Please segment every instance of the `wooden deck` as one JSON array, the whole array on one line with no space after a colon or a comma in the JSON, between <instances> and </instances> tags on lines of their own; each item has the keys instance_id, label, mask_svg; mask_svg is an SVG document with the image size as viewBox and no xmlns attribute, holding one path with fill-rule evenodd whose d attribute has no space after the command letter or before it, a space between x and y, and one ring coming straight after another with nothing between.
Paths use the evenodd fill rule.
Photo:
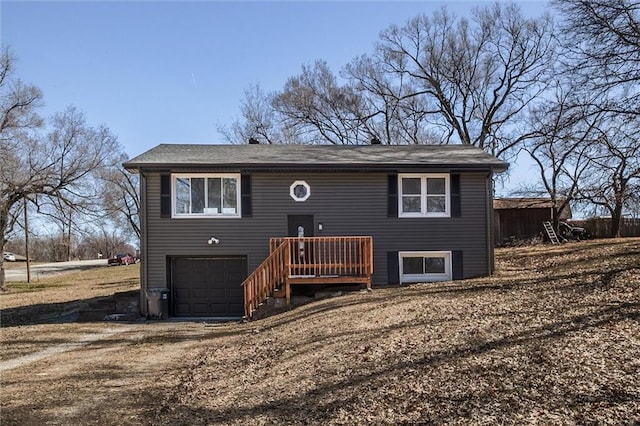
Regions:
<instances>
[{"instance_id":1,"label":"wooden deck","mask_svg":"<svg viewBox=\"0 0 640 426\"><path fill-rule=\"evenodd\" d=\"M270 254L242 284L244 291L245 317L249 318L261 303L273 296L276 290L283 292L288 305L291 299L291 285L318 284L365 284L370 290L373 271L373 247L372 236L336 236L334 237L294 237L272 238L270 242Z\"/></svg>"}]
</instances>

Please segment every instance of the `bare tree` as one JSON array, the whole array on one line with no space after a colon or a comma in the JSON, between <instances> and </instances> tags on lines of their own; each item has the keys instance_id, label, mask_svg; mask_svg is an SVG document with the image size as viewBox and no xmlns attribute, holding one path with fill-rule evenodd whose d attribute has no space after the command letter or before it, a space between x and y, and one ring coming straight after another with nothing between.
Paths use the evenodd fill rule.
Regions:
<instances>
[{"instance_id":1,"label":"bare tree","mask_svg":"<svg viewBox=\"0 0 640 426\"><path fill-rule=\"evenodd\" d=\"M593 146L598 126L602 121L602 113L592 113L575 92L567 83L557 82L555 87L554 96L532 109L529 118L529 126L531 130L527 135L524 147L538 168L542 190L538 193L548 195L553 203L553 225L557 232L560 213L575 199L582 181L593 161Z\"/></svg>"},{"instance_id":2,"label":"bare tree","mask_svg":"<svg viewBox=\"0 0 640 426\"><path fill-rule=\"evenodd\" d=\"M640 119L612 113L608 118L597 130L597 138L589 169L582 179L579 193L582 199L602 209L611 216L610 237L620 237L620 229L624 211L633 209L636 197L640 189L640 138L637 131L640 126Z\"/></svg>"},{"instance_id":3,"label":"bare tree","mask_svg":"<svg viewBox=\"0 0 640 426\"><path fill-rule=\"evenodd\" d=\"M575 84L591 96L589 109L605 118L597 126L588 170L584 173L579 186L579 196L582 201L593 206L595 211L604 212L611 216L611 236L619 236L623 211L633 211L634 194L638 189L640 142L637 135L640 113L640 2L633 0L608 1L602 0L559 0L553 2L563 15L561 30L564 50L564 65L569 71Z\"/></svg>"},{"instance_id":4,"label":"bare tree","mask_svg":"<svg viewBox=\"0 0 640 426\"><path fill-rule=\"evenodd\" d=\"M218 130L224 137L227 142L235 144L240 143L246 143L252 138L269 144L280 143L287 143L289 135L281 126L281 119L273 107L273 102L274 94L269 94L264 92L259 85L250 85L244 92L240 107L240 117L232 122L229 127L219 126Z\"/></svg>"},{"instance_id":5,"label":"bare tree","mask_svg":"<svg viewBox=\"0 0 640 426\"><path fill-rule=\"evenodd\" d=\"M137 174L132 174L128 172L122 167L122 163L127 159L123 153L120 157L115 157L116 163L104 166L99 174L100 178L103 183L101 208L107 216L119 224L131 230L138 240L141 232L139 214L140 210L139 179Z\"/></svg>"},{"instance_id":6,"label":"bare tree","mask_svg":"<svg viewBox=\"0 0 640 426\"><path fill-rule=\"evenodd\" d=\"M82 238L77 247L78 254L84 258L96 258L100 252L106 260L106 258L117 253L128 253L135 254L135 248L128 243L128 236L119 228L112 228L108 222L103 222L89 228L82 234Z\"/></svg>"},{"instance_id":7,"label":"bare tree","mask_svg":"<svg viewBox=\"0 0 640 426\"><path fill-rule=\"evenodd\" d=\"M0 56L0 195L0 227L2 242L2 252L7 241L7 236L12 230L15 224L19 208L18 203L23 198L21 188L16 188L9 179L14 171L20 166L20 161L17 151L21 146L23 142L27 141L33 131L42 125L42 120L38 113L38 109L42 103L42 92L36 86L25 84L15 76L15 58L8 47L3 47ZM4 275L4 259L0 257L0 290L5 290Z\"/></svg>"},{"instance_id":8,"label":"bare tree","mask_svg":"<svg viewBox=\"0 0 640 426\"><path fill-rule=\"evenodd\" d=\"M607 110L629 114L640 115L640 2L633 0L557 0L553 3L563 13L562 27L564 44L567 49L566 62L573 69L574 78L580 78L580 83L592 91L600 92L607 102L600 102L602 107Z\"/></svg>"},{"instance_id":9,"label":"bare tree","mask_svg":"<svg viewBox=\"0 0 640 426\"><path fill-rule=\"evenodd\" d=\"M275 96L272 103L273 108L282 118L282 127L293 129L300 140L309 143L355 144L362 143L368 139L361 132L359 116L356 112L361 110L361 96L348 85L339 85L337 78L324 61L316 61L313 66L303 66L301 74L288 79L282 91Z\"/></svg>"},{"instance_id":10,"label":"bare tree","mask_svg":"<svg viewBox=\"0 0 640 426\"><path fill-rule=\"evenodd\" d=\"M516 5L496 4L475 10L472 21L452 16L444 9L430 16L422 15L411 20L403 27L393 26L382 33L376 51L376 56L388 72L407 81L413 89L411 93L401 93L397 95L401 100L410 97L425 97L430 108L426 111L430 124L441 130L441 140L445 143L455 142L477 146L500 156L522 141L510 132L510 126L545 89L548 75L555 51L552 20L547 16L536 19L525 18Z\"/></svg>"},{"instance_id":11,"label":"bare tree","mask_svg":"<svg viewBox=\"0 0 640 426\"><path fill-rule=\"evenodd\" d=\"M429 131L427 118L430 110L427 100L423 97L413 97L407 95L416 91L404 76L396 76L388 70L377 58L364 55L355 59L344 68L344 75L348 79L354 90L360 93L361 99L358 110L354 111L358 118L359 124L369 139L376 138L388 145L395 144L417 144L437 140Z\"/></svg>"},{"instance_id":12,"label":"bare tree","mask_svg":"<svg viewBox=\"0 0 640 426\"><path fill-rule=\"evenodd\" d=\"M246 92L240 119L223 132L228 140L246 140L253 136L268 143L283 142L282 134L291 135L296 142L345 144L361 144L377 139L387 144L422 143L460 143L474 145L501 156L522 142L513 125L531 103L545 90L555 53L556 42L553 36L553 22L548 16L532 19L525 18L516 5L494 5L475 10L472 21L452 16L444 9L430 16L422 15L410 20L404 27L392 26L382 33L373 54L360 56L344 67L340 80L322 59L303 67L301 73L288 79L282 91L266 96L251 88Z\"/></svg>"},{"instance_id":13,"label":"bare tree","mask_svg":"<svg viewBox=\"0 0 640 426\"><path fill-rule=\"evenodd\" d=\"M72 261L73 239L73 235L79 231L79 225L77 222L80 215L78 214L79 206L84 201L75 196L71 201L71 195L66 199L60 199L54 196L41 196L35 195L32 201L36 206L37 212L40 217L44 217L48 225L48 233L50 237L55 237L55 256L46 260L55 261Z\"/></svg>"},{"instance_id":14,"label":"bare tree","mask_svg":"<svg viewBox=\"0 0 640 426\"><path fill-rule=\"evenodd\" d=\"M12 159L8 156L12 147L17 143L16 134L22 132L28 132L41 126L43 121L37 111L42 104L42 91L35 86L26 84L15 76L15 58L8 47L3 47L0 53L0 141L4 149L0 150L0 154L3 164Z\"/></svg>"},{"instance_id":15,"label":"bare tree","mask_svg":"<svg viewBox=\"0 0 640 426\"><path fill-rule=\"evenodd\" d=\"M26 198L32 203L41 197L53 197L66 206L73 207L77 199L95 199L100 195L94 183L92 174L113 155L113 148L117 143L116 139L105 126L94 128L87 126L83 115L74 108L68 108L65 112L55 115L52 120L50 133L45 136L37 135L22 139L19 143L14 143L10 155L12 160L2 167L0 179L2 183L2 197L0 201L0 231L3 236L3 248L8 225L12 220L11 216L16 206ZM3 268L0 277L0 288L6 288Z\"/></svg>"}]
</instances>

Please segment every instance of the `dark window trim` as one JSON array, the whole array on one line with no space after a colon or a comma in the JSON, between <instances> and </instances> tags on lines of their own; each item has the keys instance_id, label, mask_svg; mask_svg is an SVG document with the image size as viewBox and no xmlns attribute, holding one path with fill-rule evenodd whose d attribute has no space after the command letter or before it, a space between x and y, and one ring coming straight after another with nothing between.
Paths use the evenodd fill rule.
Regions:
<instances>
[{"instance_id":1,"label":"dark window trim","mask_svg":"<svg viewBox=\"0 0 640 426\"><path fill-rule=\"evenodd\" d=\"M160 174L160 192L161 196L160 201L161 214L161 218L171 218L172 214L172 201L171 197L172 193L171 188L171 174Z\"/></svg>"},{"instance_id":2,"label":"dark window trim","mask_svg":"<svg viewBox=\"0 0 640 426\"><path fill-rule=\"evenodd\" d=\"M252 189L251 174L241 174L241 182L240 186L241 194L241 215L243 218L252 217Z\"/></svg>"},{"instance_id":3,"label":"dark window trim","mask_svg":"<svg viewBox=\"0 0 640 426\"><path fill-rule=\"evenodd\" d=\"M398 174L388 174L388 208L387 217L398 217Z\"/></svg>"},{"instance_id":4,"label":"dark window trim","mask_svg":"<svg viewBox=\"0 0 640 426\"><path fill-rule=\"evenodd\" d=\"M387 254L387 262L388 280L388 284L392 285L396 285L400 283L399 266L399 258L398 251L388 251Z\"/></svg>"},{"instance_id":5,"label":"dark window trim","mask_svg":"<svg viewBox=\"0 0 640 426\"><path fill-rule=\"evenodd\" d=\"M463 257L463 250L452 250L452 257L451 261L452 265L452 280L460 280L464 278Z\"/></svg>"},{"instance_id":6,"label":"dark window trim","mask_svg":"<svg viewBox=\"0 0 640 426\"><path fill-rule=\"evenodd\" d=\"M450 178L450 199L451 217L461 217L462 213L461 208L461 198L460 177L460 173L451 173Z\"/></svg>"}]
</instances>

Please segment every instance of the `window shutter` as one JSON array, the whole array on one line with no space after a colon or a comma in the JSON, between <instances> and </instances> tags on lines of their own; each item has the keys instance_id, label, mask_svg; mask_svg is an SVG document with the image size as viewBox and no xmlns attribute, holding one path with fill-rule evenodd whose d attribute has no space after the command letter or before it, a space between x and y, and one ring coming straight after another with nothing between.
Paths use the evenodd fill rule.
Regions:
<instances>
[{"instance_id":1,"label":"window shutter","mask_svg":"<svg viewBox=\"0 0 640 426\"><path fill-rule=\"evenodd\" d=\"M464 278L463 267L463 250L456 250L452 252L452 280L459 280Z\"/></svg>"},{"instance_id":2,"label":"window shutter","mask_svg":"<svg viewBox=\"0 0 640 426\"><path fill-rule=\"evenodd\" d=\"M461 205L460 182L460 174L450 174L450 187L451 217L461 217Z\"/></svg>"},{"instance_id":3,"label":"window shutter","mask_svg":"<svg viewBox=\"0 0 640 426\"><path fill-rule=\"evenodd\" d=\"M398 217L398 178L397 174L389 174L388 177L388 217Z\"/></svg>"},{"instance_id":4,"label":"window shutter","mask_svg":"<svg viewBox=\"0 0 640 426\"><path fill-rule=\"evenodd\" d=\"M251 174L241 174L241 207L242 217L252 217L252 201Z\"/></svg>"},{"instance_id":5,"label":"window shutter","mask_svg":"<svg viewBox=\"0 0 640 426\"><path fill-rule=\"evenodd\" d=\"M160 174L160 200L161 218L171 218L171 174Z\"/></svg>"},{"instance_id":6,"label":"window shutter","mask_svg":"<svg viewBox=\"0 0 640 426\"><path fill-rule=\"evenodd\" d=\"M388 280L388 284L400 284L399 269L398 251L392 251L387 253L387 260Z\"/></svg>"}]
</instances>

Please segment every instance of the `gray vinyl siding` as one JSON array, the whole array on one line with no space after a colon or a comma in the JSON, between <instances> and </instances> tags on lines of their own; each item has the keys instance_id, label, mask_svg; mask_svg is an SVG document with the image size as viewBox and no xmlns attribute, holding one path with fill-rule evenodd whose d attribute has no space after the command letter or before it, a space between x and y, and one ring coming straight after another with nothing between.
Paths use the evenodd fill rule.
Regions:
<instances>
[{"instance_id":1,"label":"gray vinyl siding","mask_svg":"<svg viewBox=\"0 0 640 426\"><path fill-rule=\"evenodd\" d=\"M463 277L488 275L487 231L486 202L486 173L462 173L460 177L462 216L453 218L387 218L387 191L388 179L386 173L300 173L252 173L252 218L160 218L160 174L146 173L145 228L145 267L143 287L166 287L166 256L247 255L249 274L268 254L268 238L287 235L287 214L313 214L315 218L315 236L370 235L374 241L374 271L373 284L387 284L387 251L444 251L463 250ZM304 180L311 186L311 195L306 202L296 202L289 196L289 187L295 180ZM220 239L219 245L208 245L207 241L211 236ZM317 230L320 223L324 226L322 231Z\"/></svg>"}]
</instances>

